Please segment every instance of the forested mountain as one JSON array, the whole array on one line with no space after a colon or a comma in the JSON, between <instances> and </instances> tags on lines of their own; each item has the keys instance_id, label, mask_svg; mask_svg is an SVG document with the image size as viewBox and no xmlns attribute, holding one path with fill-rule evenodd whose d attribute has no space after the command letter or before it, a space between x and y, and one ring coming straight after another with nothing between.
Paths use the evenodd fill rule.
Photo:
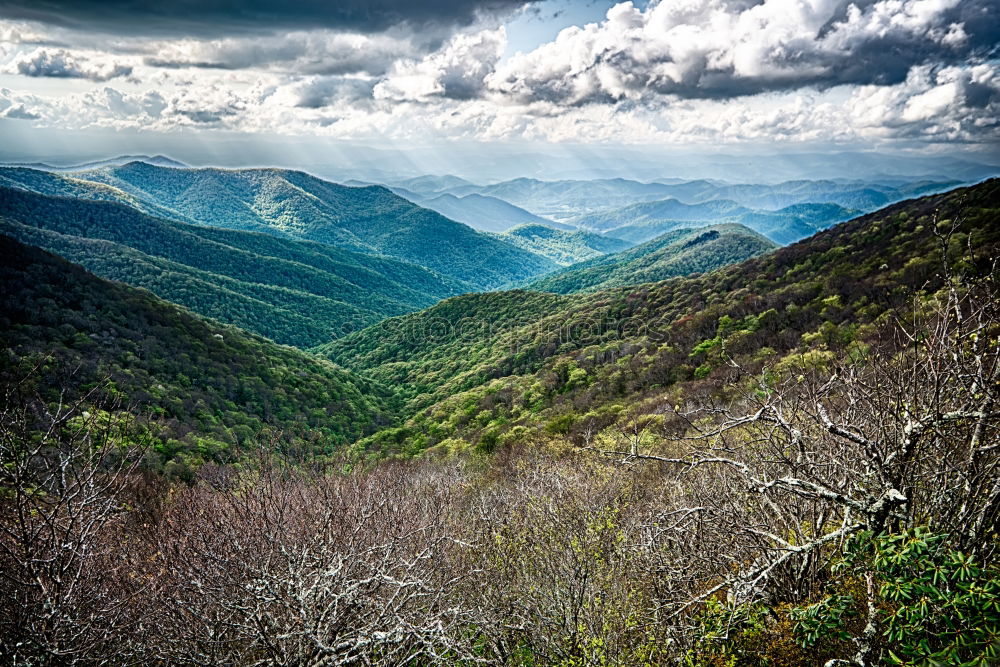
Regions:
<instances>
[{"instance_id":1,"label":"forested mountain","mask_svg":"<svg viewBox=\"0 0 1000 667\"><path fill-rule=\"evenodd\" d=\"M15 664L167 664L497 665L519 667L666 665L788 667L816 664L992 665L1000 626L997 551L1000 402L996 258L1000 253L1000 180L896 205L739 264L693 276L570 295L521 290L453 296L424 311L394 317L315 350L351 369L199 317L141 290L99 279L67 261L0 235L0 341L0 497L0 656ZM122 204L90 201L83 227ZM35 204L52 199L18 191L8 201ZM218 240L246 234L213 227ZM250 234L269 248L284 240Z\"/></svg>"},{"instance_id":2,"label":"forested mountain","mask_svg":"<svg viewBox=\"0 0 1000 667\"><path fill-rule=\"evenodd\" d=\"M497 198L473 193L460 197L450 194L443 194L435 197L418 199L415 203L435 211L451 219L468 225L478 230L492 232L504 232L518 225L534 223L563 228L568 227L550 221Z\"/></svg>"},{"instance_id":3,"label":"forested mountain","mask_svg":"<svg viewBox=\"0 0 1000 667\"><path fill-rule=\"evenodd\" d=\"M79 178L75 174L58 173L37 169L13 167L0 167L0 186L22 189L41 194L102 201L120 202L152 215L187 222L195 221L172 210L128 193L116 187Z\"/></svg>"},{"instance_id":4,"label":"forested mountain","mask_svg":"<svg viewBox=\"0 0 1000 667\"><path fill-rule=\"evenodd\" d=\"M735 218L750 211L732 200L711 200L707 202L695 204L686 204L676 199L667 199L653 202L633 204L619 209L591 214L574 219L574 224L584 228L606 232L620 227L667 220L674 221L714 221L730 218Z\"/></svg>"},{"instance_id":5,"label":"forested mountain","mask_svg":"<svg viewBox=\"0 0 1000 667\"><path fill-rule=\"evenodd\" d=\"M35 394L48 406L70 405L81 399L89 410L107 410L109 419L122 419L130 413L141 421L135 435L153 439L152 462L168 463L172 472L182 474L205 461L233 461L249 455L248 447L273 437L275 446L288 450L333 451L385 421L390 404L388 391L370 381L362 380L325 361L231 327L208 321L141 290L100 279L74 264L0 234L2 290L0 294L0 338L3 344L0 367L3 386L30 402Z\"/></svg>"},{"instance_id":6,"label":"forested mountain","mask_svg":"<svg viewBox=\"0 0 1000 667\"><path fill-rule=\"evenodd\" d=\"M528 287L532 289L566 294L660 281L673 277L708 271L760 255L777 247L773 242L745 227L731 224L710 226L699 229L678 229L636 247L613 254L605 255L572 265L532 283Z\"/></svg>"},{"instance_id":7,"label":"forested mountain","mask_svg":"<svg viewBox=\"0 0 1000 667\"><path fill-rule=\"evenodd\" d=\"M699 204L687 205L673 199L665 201L637 204L612 211L592 214L574 220L576 224L602 230L608 235L635 243L641 243L673 229L723 222L737 223L753 229L780 244L787 244L808 236L835 223L846 220L859 213L834 204L797 204L775 211L751 210L726 200L714 200Z\"/></svg>"},{"instance_id":8,"label":"forested mountain","mask_svg":"<svg viewBox=\"0 0 1000 667\"><path fill-rule=\"evenodd\" d=\"M112 186L150 205L166 209L182 219L216 227L263 232L283 237L322 242L360 252L385 255L423 266L481 289L489 289L545 273L556 267L551 261L484 234L403 199L382 186L344 187L300 172L280 169L175 169L134 162L125 165L75 173L74 177Z\"/></svg>"},{"instance_id":9,"label":"forested mountain","mask_svg":"<svg viewBox=\"0 0 1000 667\"><path fill-rule=\"evenodd\" d=\"M198 226L151 217L123 204L43 195L0 186L0 232L58 254L103 277L143 287L168 300L183 305L200 314L231 323L279 342L308 348L391 316L427 307L448 296L472 290L471 286L415 265L388 258L350 252L330 245L250 232Z\"/></svg>"},{"instance_id":10,"label":"forested mountain","mask_svg":"<svg viewBox=\"0 0 1000 667\"><path fill-rule=\"evenodd\" d=\"M772 184L735 184L710 180L676 180L646 183L625 179L566 180L553 181L521 178L483 186L464 184L434 190L433 194L450 194L462 196L474 193L496 197L512 203L533 213L565 222L591 213L606 212L640 203L675 199L684 204L701 204L711 201L731 201L745 208L771 211L799 204L835 204L844 208L863 212L870 211L902 199L941 191L961 185L960 181L905 181L801 180ZM421 191L425 197L432 193Z\"/></svg>"},{"instance_id":11,"label":"forested mountain","mask_svg":"<svg viewBox=\"0 0 1000 667\"><path fill-rule=\"evenodd\" d=\"M582 230L566 231L539 224L526 224L511 228L502 235L504 239L527 250L547 257L561 266L565 266L610 253L618 252L632 246L631 242Z\"/></svg>"},{"instance_id":12,"label":"forested mountain","mask_svg":"<svg viewBox=\"0 0 1000 667\"><path fill-rule=\"evenodd\" d=\"M77 171L112 166L120 166L132 162L142 162L158 166L180 168L185 168L189 165L162 155L149 156L145 155L122 155L117 157L71 165L57 166L44 163L14 163L0 164L0 166L23 167L34 169L50 171Z\"/></svg>"},{"instance_id":13,"label":"forested mountain","mask_svg":"<svg viewBox=\"0 0 1000 667\"><path fill-rule=\"evenodd\" d=\"M742 263L692 277L543 301L539 295L525 291L456 297L431 310L395 319L338 340L320 350L328 357L367 376L399 388L411 416L405 426L385 431L359 444L361 450L414 452L446 441L490 448L500 443L556 431L579 439L587 429L602 429L622 415L627 406L669 395L683 382L686 392L703 392L725 368L728 354L754 369L766 363L782 369L800 364L825 364L868 340L894 308L908 305L917 292L934 289L942 242L956 262L972 247L984 271L1000 251L1000 181L992 180L977 186L902 203L833 227L808 239ZM412 333L460 331L464 335L441 339ZM518 323L509 323L509 315L524 310L530 316Z\"/></svg>"}]
</instances>

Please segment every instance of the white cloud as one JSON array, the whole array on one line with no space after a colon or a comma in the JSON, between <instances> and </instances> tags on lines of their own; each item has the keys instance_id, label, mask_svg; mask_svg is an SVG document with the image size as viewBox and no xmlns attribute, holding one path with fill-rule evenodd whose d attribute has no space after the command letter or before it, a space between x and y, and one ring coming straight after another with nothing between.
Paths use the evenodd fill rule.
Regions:
<instances>
[{"instance_id":1,"label":"white cloud","mask_svg":"<svg viewBox=\"0 0 1000 667\"><path fill-rule=\"evenodd\" d=\"M442 97L459 100L471 99L482 92L486 76L493 70L503 53L506 43L506 31L501 28L457 35L441 49L420 60L407 60L399 62L386 78L373 88L375 99L396 101L411 100L423 100L435 97Z\"/></svg>"},{"instance_id":2,"label":"white cloud","mask_svg":"<svg viewBox=\"0 0 1000 667\"><path fill-rule=\"evenodd\" d=\"M427 46L410 33L394 32L371 35L318 30L293 32L284 34L199 40L189 39L155 43L149 46L150 53L145 60L148 65L163 67L191 67L233 69L255 68L306 74L339 75L361 73L376 75L383 74L400 58L419 56L426 52Z\"/></svg>"},{"instance_id":3,"label":"white cloud","mask_svg":"<svg viewBox=\"0 0 1000 667\"><path fill-rule=\"evenodd\" d=\"M132 66L104 55L96 54L91 56L72 53L65 49L56 49L38 48L33 51L16 56L7 68L8 72L31 77L72 78L85 79L97 82L103 82L116 78L130 76L134 70Z\"/></svg>"},{"instance_id":4,"label":"white cloud","mask_svg":"<svg viewBox=\"0 0 1000 667\"><path fill-rule=\"evenodd\" d=\"M755 4L723 0L686 0L656 3L643 10L626 1L611 7L604 22L563 30L554 41L528 53L516 55L487 78L488 89L523 103L541 100L567 105L642 99L651 95L677 94L686 97L729 97L810 85L825 87L848 83L892 83L891 79L904 77L907 69L965 44L964 27L949 20L959 0L879 0L863 8L851 3L843 15L843 0L766 0Z\"/></svg>"},{"instance_id":5,"label":"white cloud","mask_svg":"<svg viewBox=\"0 0 1000 667\"><path fill-rule=\"evenodd\" d=\"M77 46L36 48L14 41L4 43L14 51L0 69L30 76L70 77L102 83L83 93L81 82L56 95L51 82L30 82L25 91L0 92L0 113L26 118L38 126L84 129L90 127L168 131L180 128L209 128L251 133L282 133L397 142L449 139L659 144L711 144L753 142L998 142L999 64L969 55L983 36L956 12L956 0L870 0L856 6L838 0L673 0L640 9L627 2L616 4L599 23L565 29L551 42L503 61L507 38L504 28L482 24L440 41L437 36L390 31L372 35L316 30L252 38L116 40L100 47L91 38L58 33ZM30 31L19 25L18 40Z\"/></svg>"}]
</instances>

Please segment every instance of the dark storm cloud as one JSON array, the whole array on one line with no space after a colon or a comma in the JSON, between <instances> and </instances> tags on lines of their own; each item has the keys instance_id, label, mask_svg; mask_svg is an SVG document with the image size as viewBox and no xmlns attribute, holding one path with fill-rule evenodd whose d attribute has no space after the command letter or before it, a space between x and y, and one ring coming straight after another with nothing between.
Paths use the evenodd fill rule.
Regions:
<instances>
[{"instance_id":1,"label":"dark storm cloud","mask_svg":"<svg viewBox=\"0 0 1000 667\"><path fill-rule=\"evenodd\" d=\"M84 29L103 33L208 36L287 29L333 28L361 32L379 32L398 25L468 25L480 14L509 12L533 0L257 0L237 3L226 0L0 0L0 17L36 21L69 28Z\"/></svg>"}]
</instances>

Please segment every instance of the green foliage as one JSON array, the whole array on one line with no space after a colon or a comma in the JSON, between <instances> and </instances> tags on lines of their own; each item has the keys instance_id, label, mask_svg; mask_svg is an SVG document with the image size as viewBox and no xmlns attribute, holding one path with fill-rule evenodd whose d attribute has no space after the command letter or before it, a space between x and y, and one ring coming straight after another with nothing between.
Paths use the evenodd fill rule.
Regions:
<instances>
[{"instance_id":1,"label":"green foliage","mask_svg":"<svg viewBox=\"0 0 1000 667\"><path fill-rule=\"evenodd\" d=\"M692 273L705 272L767 252L776 247L773 243L746 228L734 225L723 225L699 230L680 229L628 250L595 258L569 267L545 277L529 285L531 289L567 294L663 280Z\"/></svg>"},{"instance_id":2,"label":"green foliage","mask_svg":"<svg viewBox=\"0 0 1000 667\"><path fill-rule=\"evenodd\" d=\"M203 227L151 217L124 205L75 199L48 197L16 189L0 188L0 231L29 244L36 245L78 263L101 276L142 287L202 314L246 329L284 343L308 348L392 316L426 307L442 298L469 290L465 284L408 263L351 252L323 244L283 239L268 235Z\"/></svg>"},{"instance_id":3,"label":"green foliage","mask_svg":"<svg viewBox=\"0 0 1000 667\"><path fill-rule=\"evenodd\" d=\"M1000 571L995 564L978 563L953 545L946 535L933 533L922 527L900 533L875 536L865 532L853 539L845 549L845 557L838 569L841 577L872 578L876 589L874 604L881 653L886 664L905 665L942 665L983 666L995 664L1000 657ZM862 614L866 602L850 595L834 593L813 605L793 611L798 641L806 648L825 638L847 639L850 635L845 626L845 619Z\"/></svg>"},{"instance_id":4,"label":"green foliage","mask_svg":"<svg viewBox=\"0 0 1000 667\"><path fill-rule=\"evenodd\" d=\"M567 266L597 257L626 250L633 245L626 241L581 230L567 231L558 230L541 224L526 224L514 227L506 231L501 238L524 249L549 258L561 266Z\"/></svg>"},{"instance_id":5,"label":"green foliage","mask_svg":"<svg viewBox=\"0 0 1000 667\"><path fill-rule=\"evenodd\" d=\"M0 356L0 382L7 386L19 381L22 391L36 392L48 403L83 399L95 387L99 393L86 400L117 399L123 409L142 417L142 427L156 437L158 459L189 467L209 460L223 462L243 457L248 439L269 438L289 454L329 454L388 420L392 405L387 390L320 359L236 329L210 322L139 290L99 279L73 264L0 235L2 291L0 295L0 336L5 351Z\"/></svg>"},{"instance_id":6,"label":"green foliage","mask_svg":"<svg viewBox=\"0 0 1000 667\"><path fill-rule=\"evenodd\" d=\"M321 355L398 390L403 405L405 435L378 434L358 444L375 452L398 452L406 440L428 447L448 437L474 441L487 423L500 434L519 426L541 432L555 416L571 413L595 416L575 421L563 436L574 443L612 423L621 407L661 398L677 384L701 378L698 391L725 394L727 374L722 351L749 372L790 377L842 363L864 363L867 347L896 308L910 308L914 294L939 289L941 277L911 274L888 278L913 257L934 255L939 240L917 221L936 212L959 221L983 265L960 270L988 270L987 260L1000 248L1000 226L994 224L1000 204L1000 182L989 181L978 186L901 204L820 233L808 240L716 271L657 283L567 295L516 291L453 297L426 311L392 319L319 348ZM962 253L956 247L950 256L956 264ZM569 368L581 369L569 384Z\"/></svg>"},{"instance_id":7,"label":"green foliage","mask_svg":"<svg viewBox=\"0 0 1000 667\"><path fill-rule=\"evenodd\" d=\"M856 601L852 596L844 594L833 594L816 603L802 608L795 608L790 611L790 617L795 622L794 631L798 642L803 648L812 649L822 640L833 639L845 641L851 638L845 626L847 619L857 615L854 608Z\"/></svg>"}]
</instances>

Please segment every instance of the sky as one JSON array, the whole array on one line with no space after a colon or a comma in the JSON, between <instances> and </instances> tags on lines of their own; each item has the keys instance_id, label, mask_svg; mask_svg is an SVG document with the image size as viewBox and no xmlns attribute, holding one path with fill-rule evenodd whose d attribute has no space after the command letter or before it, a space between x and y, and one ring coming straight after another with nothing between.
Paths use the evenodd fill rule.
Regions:
<instances>
[{"instance_id":1,"label":"sky","mask_svg":"<svg viewBox=\"0 0 1000 667\"><path fill-rule=\"evenodd\" d=\"M520 168L535 175L558 163L568 171L602 161L609 167L687 155L723 154L727 156L861 151L920 156L960 155L1000 163L1000 0L651 0L645 3L586 0L339 0L251 0L0 0L0 159L68 161L125 153L163 153L194 164L336 165L344 172L355 162L361 171L490 173Z\"/></svg>"}]
</instances>

